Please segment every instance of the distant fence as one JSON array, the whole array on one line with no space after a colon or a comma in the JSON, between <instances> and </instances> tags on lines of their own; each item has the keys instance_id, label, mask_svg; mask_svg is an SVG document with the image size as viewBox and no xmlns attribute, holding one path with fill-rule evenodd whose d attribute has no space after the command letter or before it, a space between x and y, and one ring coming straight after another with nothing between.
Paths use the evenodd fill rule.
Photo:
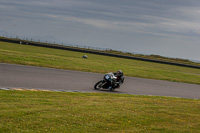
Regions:
<instances>
[{"instance_id":1,"label":"distant fence","mask_svg":"<svg viewBox=\"0 0 200 133\"><path fill-rule=\"evenodd\" d=\"M200 69L200 66L191 65L178 63L172 62L163 61L150 59L137 57L122 55L113 54L109 53L105 53L100 51L95 51L91 49L91 50L84 49L72 47L69 47L62 45L53 44L41 43L32 42L23 40L16 40L0 38L0 41L15 43L20 44L26 45L30 45L44 47L52 48L56 49L60 49L74 51L88 53L96 54L101 55L115 57L129 59L145 61L157 63L161 63L164 64L180 66L185 67L195 68Z\"/></svg>"}]
</instances>

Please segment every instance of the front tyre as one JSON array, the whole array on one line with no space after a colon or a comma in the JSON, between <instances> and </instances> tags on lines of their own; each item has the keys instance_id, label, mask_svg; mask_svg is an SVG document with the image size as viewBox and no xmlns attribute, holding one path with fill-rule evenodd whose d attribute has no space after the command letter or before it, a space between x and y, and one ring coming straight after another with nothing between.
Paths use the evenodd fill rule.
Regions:
<instances>
[{"instance_id":1,"label":"front tyre","mask_svg":"<svg viewBox=\"0 0 200 133\"><path fill-rule=\"evenodd\" d=\"M94 89L98 90L102 88L103 84L103 83L102 79L101 81L97 82L94 87Z\"/></svg>"}]
</instances>

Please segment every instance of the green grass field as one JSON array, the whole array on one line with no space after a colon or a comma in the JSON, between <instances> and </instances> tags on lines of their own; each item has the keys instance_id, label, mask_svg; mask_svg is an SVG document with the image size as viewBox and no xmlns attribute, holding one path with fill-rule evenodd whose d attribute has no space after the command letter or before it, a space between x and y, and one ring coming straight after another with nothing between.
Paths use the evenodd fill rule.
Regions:
<instances>
[{"instance_id":1,"label":"green grass field","mask_svg":"<svg viewBox=\"0 0 200 133\"><path fill-rule=\"evenodd\" d=\"M28 91L0 90L0 133L14 133L25 132L42 133L46 132L75 133L86 133L91 132L106 133L110 132L115 133L129 133L136 132L141 133L145 132L152 133L178 133L176 132L195 133L200 132L200 100L191 99L175 98L152 96L139 96L120 94L94 93L82 93L60 92ZM7 63L29 65L74 70L104 73L120 69L123 70L126 76L131 76L174 81L200 84L200 70L196 69L148 62L125 59L104 56L89 54L87 53L88 59L81 58L85 53L76 52L31 46L0 42L0 62Z\"/></svg>"},{"instance_id":2,"label":"green grass field","mask_svg":"<svg viewBox=\"0 0 200 133\"><path fill-rule=\"evenodd\" d=\"M196 133L200 132L200 100L175 98L147 96L139 96L120 94L90 93L53 92L44 92L40 91L36 92L30 91L8 91L0 90L0 133L7 133L32 132L37 133L52 132L69 133L87 133L91 132L106 133L110 132L115 133L131 133L135 132L162 133Z\"/></svg>"},{"instance_id":3,"label":"green grass field","mask_svg":"<svg viewBox=\"0 0 200 133\"><path fill-rule=\"evenodd\" d=\"M130 76L146 78L155 79L166 80L180 82L184 82L189 83L200 84L200 69L189 68L177 66L147 62L113 57L104 56L78 52L74 52L65 50L61 50L55 49L24 45L16 44L12 43L0 42L0 62L4 63L8 63L28 65L47 67L62 69L93 72L102 73L113 72L119 69L123 70L126 76ZM87 59L80 58L85 54L90 58Z\"/></svg>"}]
</instances>

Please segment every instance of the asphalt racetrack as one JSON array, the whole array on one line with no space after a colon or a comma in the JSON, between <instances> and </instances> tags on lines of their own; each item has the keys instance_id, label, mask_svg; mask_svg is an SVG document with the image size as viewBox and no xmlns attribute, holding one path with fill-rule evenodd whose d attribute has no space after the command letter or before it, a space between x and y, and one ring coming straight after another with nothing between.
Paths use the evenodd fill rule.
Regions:
<instances>
[{"instance_id":1,"label":"asphalt racetrack","mask_svg":"<svg viewBox=\"0 0 200 133\"><path fill-rule=\"evenodd\" d=\"M37 89L43 90L62 91L85 92L97 92L110 93L125 94L142 95L165 96L185 98L200 99L200 85L183 83L165 81L139 78L131 77L125 77L125 81L121 88L117 89L113 92L106 90L104 91L94 90L94 84L103 78L104 74L100 74L94 73L84 72L65 70L56 69L39 67L8 64L0 63L0 89L7 88L14 88Z\"/></svg>"}]
</instances>

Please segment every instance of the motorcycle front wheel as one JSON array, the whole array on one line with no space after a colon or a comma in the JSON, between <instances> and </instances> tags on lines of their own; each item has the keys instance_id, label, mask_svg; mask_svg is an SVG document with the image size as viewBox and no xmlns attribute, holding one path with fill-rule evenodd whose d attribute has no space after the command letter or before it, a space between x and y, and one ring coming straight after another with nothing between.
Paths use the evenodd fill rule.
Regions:
<instances>
[{"instance_id":1,"label":"motorcycle front wheel","mask_svg":"<svg viewBox=\"0 0 200 133\"><path fill-rule=\"evenodd\" d=\"M103 84L103 83L102 79L101 81L97 82L94 87L94 89L98 90L102 88Z\"/></svg>"}]
</instances>

